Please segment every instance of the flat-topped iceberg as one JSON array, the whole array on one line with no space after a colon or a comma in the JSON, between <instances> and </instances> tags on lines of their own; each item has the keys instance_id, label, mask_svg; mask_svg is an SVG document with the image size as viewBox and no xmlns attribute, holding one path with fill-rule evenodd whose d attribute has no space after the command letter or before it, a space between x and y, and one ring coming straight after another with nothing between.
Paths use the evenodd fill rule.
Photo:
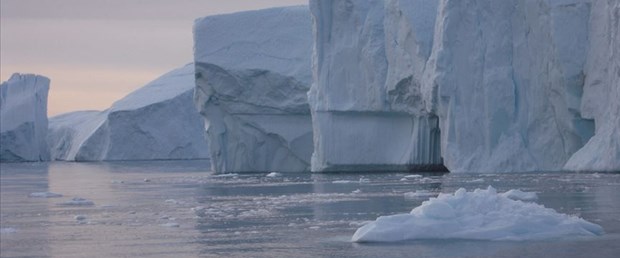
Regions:
<instances>
[{"instance_id":1,"label":"flat-topped iceberg","mask_svg":"<svg viewBox=\"0 0 620 258\"><path fill-rule=\"evenodd\" d=\"M409 214L402 214L380 217L375 221L363 226L356 231L352 238L353 242L389 242L422 239L461 239L484 240L510 240L514 241L552 239L571 237L597 236L604 234L604 230L598 225L574 216L562 214L538 204L509 199L505 194L498 194L495 189L490 186L485 190L479 189L469 192L462 188L458 190L453 194L441 194L435 198L431 198L412 210Z\"/></svg>"},{"instance_id":2,"label":"flat-topped iceberg","mask_svg":"<svg viewBox=\"0 0 620 258\"><path fill-rule=\"evenodd\" d=\"M29 74L19 74L17 73L12 75L8 81L4 82L0 85L0 162L43 161L47 161L50 157L48 145L46 140L48 127L47 108L47 103L50 80L44 76Z\"/></svg>"},{"instance_id":3,"label":"flat-topped iceberg","mask_svg":"<svg viewBox=\"0 0 620 258\"><path fill-rule=\"evenodd\" d=\"M286 172L309 171L312 148L312 125L306 96L311 80L310 60L312 44L310 18L307 6L270 9L204 17L195 21L194 30L194 55L196 66L196 81L195 102L200 113L204 116L213 171L222 173L237 172L271 171Z\"/></svg>"},{"instance_id":4,"label":"flat-topped iceberg","mask_svg":"<svg viewBox=\"0 0 620 258\"><path fill-rule=\"evenodd\" d=\"M192 101L194 81L194 64L189 64L165 74L113 104L111 108L102 112L96 111L82 111L69 113L50 118L49 127L49 139L53 160L81 161L124 160L198 159L208 159L208 148L205 136L202 118L195 109Z\"/></svg>"}]
</instances>

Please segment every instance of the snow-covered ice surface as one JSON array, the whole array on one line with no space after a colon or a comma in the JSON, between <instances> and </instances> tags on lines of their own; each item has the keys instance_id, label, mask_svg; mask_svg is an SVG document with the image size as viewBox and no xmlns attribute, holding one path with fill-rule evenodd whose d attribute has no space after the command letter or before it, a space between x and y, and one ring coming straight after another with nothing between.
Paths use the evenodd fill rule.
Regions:
<instances>
[{"instance_id":1,"label":"snow-covered ice surface","mask_svg":"<svg viewBox=\"0 0 620 258\"><path fill-rule=\"evenodd\" d=\"M208 159L208 150L202 118L195 109L192 100L194 84L194 67L192 63L165 74L116 102L108 109L104 111L79 111L60 115L50 118L48 139L50 143L52 158L56 160L80 161L189 159Z\"/></svg>"},{"instance_id":2,"label":"snow-covered ice surface","mask_svg":"<svg viewBox=\"0 0 620 258\"><path fill-rule=\"evenodd\" d=\"M442 175L425 173L401 182L406 173L340 174L284 173L279 177L265 177L265 172L219 176L204 169L210 166L207 161L152 161L148 162L48 163L0 163L0 229L11 228L13 233L3 234L0 249L1 256L104 257L122 257L135 256L168 257L172 254L181 257L214 256L237 257L407 257L414 253L418 257L616 257L620 250L620 174L603 173L455 174ZM424 240L385 244L360 244L351 242L351 236L360 227L379 217L409 212L428 198L404 198L405 192L453 193L463 186L469 189L486 188L491 183L501 194L511 189L538 193L537 203L561 213L579 217L599 225L606 231L603 236L539 241L502 241ZM78 196L93 201L93 206L70 206L56 205ZM34 192L63 193L63 198L31 198L27 195ZM334 184L335 180L350 182L345 184ZM77 220L75 216L84 216L85 220ZM482 178L483 182L473 181Z\"/></svg>"},{"instance_id":3,"label":"snow-covered ice surface","mask_svg":"<svg viewBox=\"0 0 620 258\"><path fill-rule=\"evenodd\" d=\"M310 56L312 43L310 16L307 6L276 8L204 17L195 21L194 28L194 58L196 65L196 88L194 100L198 109L205 119L205 125L209 141L213 170L220 173L262 171L297 172L310 170L310 157L313 149L311 117L306 95L311 82Z\"/></svg>"},{"instance_id":4,"label":"snow-covered ice surface","mask_svg":"<svg viewBox=\"0 0 620 258\"><path fill-rule=\"evenodd\" d=\"M556 239L566 237L591 236L598 236L604 234L604 230L600 226L577 217L559 213L553 210L534 203L527 203L512 199L498 193L493 187L489 186L486 190L479 189L469 192L462 187L453 194L441 194L437 197L424 202L407 214L400 214L380 217L375 221L365 225L357 230L352 237L353 242L390 242L419 239L462 239L485 240L533 240Z\"/></svg>"},{"instance_id":5,"label":"snow-covered ice surface","mask_svg":"<svg viewBox=\"0 0 620 258\"><path fill-rule=\"evenodd\" d=\"M47 106L48 93L50 85L50 80L44 76L29 74L20 74L16 73L11 76L8 81L4 82L0 85L0 162L42 161L46 161L50 159L50 155L46 137L48 129Z\"/></svg>"},{"instance_id":6,"label":"snow-covered ice surface","mask_svg":"<svg viewBox=\"0 0 620 258\"><path fill-rule=\"evenodd\" d=\"M421 79L433 40L433 30L437 7L437 1L416 0L329 1L314 0L309 2L313 20L314 38L315 42L312 57L314 82L308 94L308 99L311 106L314 131L314 152L312 158L312 171L383 171L388 170L405 171L413 168L442 169L439 142L439 128L437 117L426 112L421 93Z\"/></svg>"}]
</instances>

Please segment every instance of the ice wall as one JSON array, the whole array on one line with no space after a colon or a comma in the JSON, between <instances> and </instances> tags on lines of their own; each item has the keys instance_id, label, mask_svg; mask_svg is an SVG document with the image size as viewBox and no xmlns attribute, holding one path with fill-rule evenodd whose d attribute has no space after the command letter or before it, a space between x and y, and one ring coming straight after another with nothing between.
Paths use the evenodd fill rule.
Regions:
<instances>
[{"instance_id":1,"label":"ice wall","mask_svg":"<svg viewBox=\"0 0 620 258\"><path fill-rule=\"evenodd\" d=\"M423 89L427 110L438 113L441 132L441 149L445 164L452 172L467 172L560 171L568 159L588 141L594 132L594 124L591 117L583 117L581 101L585 76L584 67L587 57L590 11L590 0L541 0L523 1L467 0L441 0L439 8L433 50L425 71Z\"/></svg>"},{"instance_id":2,"label":"ice wall","mask_svg":"<svg viewBox=\"0 0 620 258\"><path fill-rule=\"evenodd\" d=\"M396 0L344 1L333 1L311 0L310 5L313 20L314 42L312 65L314 82L308 95L313 117L314 137L314 152L312 158L312 171L375 171L441 168L438 120L436 116L426 112L422 97L420 81L431 49L437 2L425 0L403 1Z\"/></svg>"},{"instance_id":3,"label":"ice wall","mask_svg":"<svg viewBox=\"0 0 620 258\"><path fill-rule=\"evenodd\" d=\"M194 64L189 64L181 68L176 69L160 77L113 104L111 108L102 112L96 111L82 111L69 113L50 118L49 129L49 140L51 147L52 158L58 160L82 161L121 160L201 159L208 159L208 148L205 135L202 118L195 109L192 101L194 82Z\"/></svg>"},{"instance_id":4,"label":"ice wall","mask_svg":"<svg viewBox=\"0 0 620 258\"><path fill-rule=\"evenodd\" d=\"M194 52L196 67L196 86L194 100L197 108L204 117L212 163L212 169L216 172L274 171L285 172L309 171L312 148L312 126L306 94L311 82L310 63L312 38L309 13L306 6L271 9L205 17L195 21L194 30Z\"/></svg>"},{"instance_id":5,"label":"ice wall","mask_svg":"<svg viewBox=\"0 0 620 258\"><path fill-rule=\"evenodd\" d=\"M620 171L620 0L597 0L592 2L590 21L590 44L587 63L585 69L585 83L581 107L583 116L595 120L596 134L588 141L586 145L573 155L565 166L565 170L586 171Z\"/></svg>"},{"instance_id":6,"label":"ice wall","mask_svg":"<svg viewBox=\"0 0 620 258\"><path fill-rule=\"evenodd\" d=\"M43 76L28 74L16 74L12 75L8 81L4 82L0 85L0 161L5 162L40 161L45 161L50 159L49 151L46 139L48 123L47 114L47 102L50 80Z\"/></svg>"}]
</instances>

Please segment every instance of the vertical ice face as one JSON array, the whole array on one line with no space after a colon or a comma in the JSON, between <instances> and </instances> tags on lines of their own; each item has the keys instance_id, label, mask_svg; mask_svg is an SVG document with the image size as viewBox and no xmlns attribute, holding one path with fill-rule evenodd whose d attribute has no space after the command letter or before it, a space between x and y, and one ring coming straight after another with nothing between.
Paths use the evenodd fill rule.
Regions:
<instances>
[{"instance_id":1,"label":"vertical ice face","mask_svg":"<svg viewBox=\"0 0 620 258\"><path fill-rule=\"evenodd\" d=\"M565 170L586 171L620 171L620 0L598 0L592 2L590 21L590 44L585 72L585 83L581 105L583 115L590 119L594 119L596 127L596 133L587 143L587 144L572 156L565 166Z\"/></svg>"},{"instance_id":2,"label":"vertical ice face","mask_svg":"<svg viewBox=\"0 0 620 258\"><path fill-rule=\"evenodd\" d=\"M48 125L47 112L47 102L50 80L43 76L28 74L13 74L10 79L0 85L0 161L5 162L36 161L44 161L49 160L49 151L46 139Z\"/></svg>"},{"instance_id":3,"label":"vertical ice face","mask_svg":"<svg viewBox=\"0 0 620 258\"><path fill-rule=\"evenodd\" d=\"M196 20L194 27L194 49L196 80L194 99L197 108L204 117L213 171L218 172L270 171L293 172L310 170L310 157L313 149L311 117L306 95L311 82L310 63L312 38L309 13L306 6L296 7L277 8L206 17Z\"/></svg>"},{"instance_id":4,"label":"vertical ice face","mask_svg":"<svg viewBox=\"0 0 620 258\"><path fill-rule=\"evenodd\" d=\"M441 132L441 150L446 166L452 171L499 172L522 171L548 171L561 170L566 161L594 134L592 119L582 117L581 101L584 79L584 67L587 57L590 10L590 0L546 0L522 1L468 0L441 0L440 4L432 53L425 72L423 90L428 110L438 113Z\"/></svg>"},{"instance_id":5,"label":"vertical ice face","mask_svg":"<svg viewBox=\"0 0 620 258\"><path fill-rule=\"evenodd\" d=\"M160 77L113 104L111 108L102 112L96 111L82 111L69 113L50 118L49 129L49 139L53 159L75 161L128 160L198 159L208 159L208 148L205 136L202 118L194 108L192 100L194 84L194 67L192 63L181 68L176 69Z\"/></svg>"},{"instance_id":6,"label":"vertical ice face","mask_svg":"<svg viewBox=\"0 0 620 258\"><path fill-rule=\"evenodd\" d=\"M312 112L314 132L314 152L312 158L312 171L323 171L404 170L418 168L432 169L441 167L439 144L439 131L437 117L426 112L420 81L432 46L434 21L437 8L437 1L418 0L410 1L389 0L351 1L347 0L337 1L311 0L310 7L313 20L314 42L312 65L314 81L308 96Z\"/></svg>"}]
</instances>

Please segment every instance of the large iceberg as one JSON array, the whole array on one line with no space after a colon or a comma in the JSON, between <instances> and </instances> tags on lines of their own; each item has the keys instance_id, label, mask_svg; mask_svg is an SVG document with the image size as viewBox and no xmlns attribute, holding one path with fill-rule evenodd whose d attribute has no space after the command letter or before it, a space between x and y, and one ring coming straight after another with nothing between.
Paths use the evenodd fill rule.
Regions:
<instances>
[{"instance_id":1,"label":"large iceberg","mask_svg":"<svg viewBox=\"0 0 620 258\"><path fill-rule=\"evenodd\" d=\"M571 237L584 237L595 236L604 234L603 228L598 225L574 216L558 213L554 210L535 203L529 203L517 200L513 200L503 194L498 194L495 189L489 186L486 190L479 189L469 192L462 188L458 190L453 194L441 194L435 198L431 198L412 210L409 214L400 214L388 216L382 216L358 229L352 237L353 242L389 242L420 239L463 239L486 240L534 240L553 239Z\"/></svg>"},{"instance_id":2,"label":"large iceberg","mask_svg":"<svg viewBox=\"0 0 620 258\"><path fill-rule=\"evenodd\" d=\"M104 111L81 111L64 114L50 118L49 125L49 136L52 158L56 160L81 161L124 160L194 159L208 159L208 150L202 118L195 109L192 102L194 83L194 64L189 64L165 74L113 104L110 108Z\"/></svg>"},{"instance_id":3,"label":"large iceberg","mask_svg":"<svg viewBox=\"0 0 620 258\"><path fill-rule=\"evenodd\" d=\"M416 0L410 1L389 0L351 1L331 1L311 0L310 5L313 21L315 42L312 57L314 82L308 94L309 102L311 106L314 130L314 152L312 158L312 171L372 171L426 169L443 169L440 152L438 117L426 111L421 94L421 80L431 50L437 6L437 1Z\"/></svg>"},{"instance_id":4,"label":"large iceberg","mask_svg":"<svg viewBox=\"0 0 620 258\"><path fill-rule=\"evenodd\" d=\"M440 4L433 49L425 74L424 91L427 108L437 113L440 119L442 156L447 167L454 172L470 171L477 172L548 171L560 171L568 159L588 141L594 132L593 120L582 116L581 101L583 92L584 68L587 57L590 5L589 0L552 0L518 1L472 0L461 1L443 0Z\"/></svg>"},{"instance_id":5,"label":"large iceberg","mask_svg":"<svg viewBox=\"0 0 620 258\"><path fill-rule=\"evenodd\" d=\"M46 140L48 127L47 108L47 102L50 80L43 76L28 74L16 74L12 75L8 81L4 82L0 85L0 161L5 162L36 161L44 161L49 160L50 156L47 142Z\"/></svg>"},{"instance_id":6,"label":"large iceberg","mask_svg":"<svg viewBox=\"0 0 620 258\"><path fill-rule=\"evenodd\" d=\"M595 120L596 132L587 144L573 155L564 167L566 170L585 171L620 171L620 1L614 0L598 0L592 2L590 39L590 47L585 72L585 82L581 104L582 116Z\"/></svg>"},{"instance_id":7,"label":"large iceberg","mask_svg":"<svg viewBox=\"0 0 620 258\"><path fill-rule=\"evenodd\" d=\"M195 21L194 30L194 49L196 76L195 102L197 108L204 117L209 144L212 169L216 172L272 171L290 172L310 170L310 157L313 149L312 140L312 124L306 95L311 82L310 61L312 43L310 17L306 6L279 8L204 17Z\"/></svg>"},{"instance_id":8,"label":"large iceberg","mask_svg":"<svg viewBox=\"0 0 620 258\"><path fill-rule=\"evenodd\" d=\"M382 170L412 168L426 164L444 164L451 172L503 172L581 170L620 171L620 133L618 30L618 1L564 0L499 1L491 0L393 0L337 1L311 0L310 5L314 28L313 70L314 82L308 95L313 115L315 149L312 161L313 171L378 169Z\"/></svg>"}]
</instances>

